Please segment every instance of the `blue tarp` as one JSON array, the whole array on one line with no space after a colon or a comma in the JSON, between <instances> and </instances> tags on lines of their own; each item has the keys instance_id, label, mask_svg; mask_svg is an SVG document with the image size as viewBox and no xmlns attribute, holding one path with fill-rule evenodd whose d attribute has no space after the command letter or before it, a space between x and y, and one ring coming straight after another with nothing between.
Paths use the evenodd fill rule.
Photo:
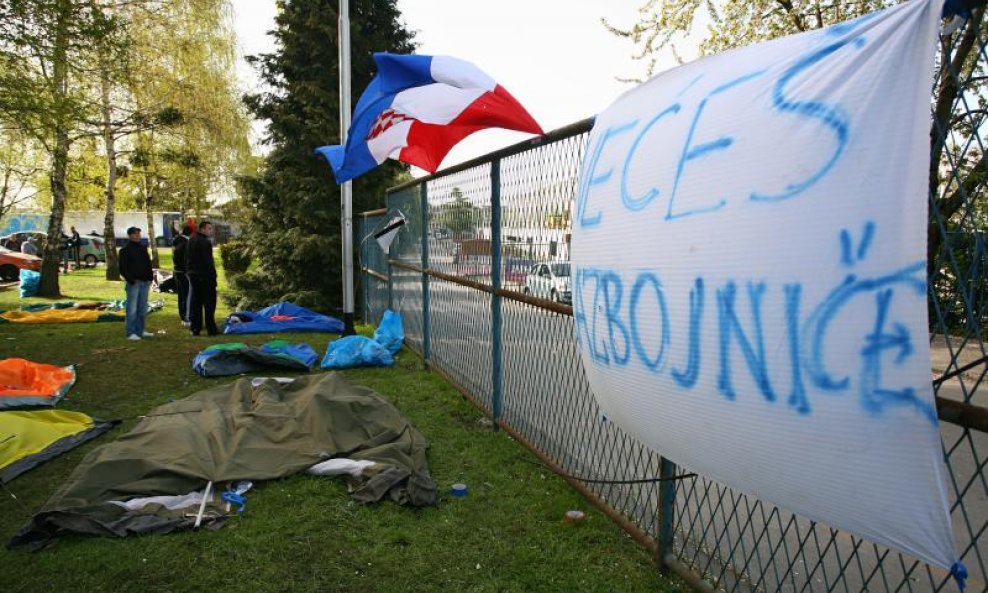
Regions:
<instances>
[{"instance_id":1,"label":"blue tarp","mask_svg":"<svg viewBox=\"0 0 988 593\"><path fill-rule=\"evenodd\" d=\"M388 350L394 356L401 348L404 336L401 314L392 311L389 309L384 312L381 321L374 333L374 339Z\"/></svg>"},{"instance_id":2,"label":"blue tarp","mask_svg":"<svg viewBox=\"0 0 988 593\"><path fill-rule=\"evenodd\" d=\"M334 369L338 370L359 367L370 367L391 366L394 361L394 356L401 348L404 336L401 315L390 310L384 312L381 322L375 331L373 339L362 336L349 336L330 342L325 356L321 364L322 368Z\"/></svg>"},{"instance_id":3,"label":"blue tarp","mask_svg":"<svg viewBox=\"0 0 988 593\"><path fill-rule=\"evenodd\" d=\"M234 313L227 319L224 334L270 333L288 331L301 331L343 333L344 325L341 320L331 317L319 314L291 303L278 303L256 312L244 311Z\"/></svg>"},{"instance_id":4,"label":"blue tarp","mask_svg":"<svg viewBox=\"0 0 988 593\"><path fill-rule=\"evenodd\" d=\"M198 374L205 377L226 376L272 368L290 370L309 371L317 363L318 355L308 344L301 343L295 344L281 340L275 340L258 347L253 347L240 343L216 344L198 353L193 360L192 367Z\"/></svg>"},{"instance_id":5,"label":"blue tarp","mask_svg":"<svg viewBox=\"0 0 988 593\"><path fill-rule=\"evenodd\" d=\"M329 344L327 352L321 364L322 369L343 369L372 366L392 366L393 358L390 352L382 345L376 341L365 336L353 335L333 341Z\"/></svg>"},{"instance_id":6,"label":"blue tarp","mask_svg":"<svg viewBox=\"0 0 988 593\"><path fill-rule=\"evenodd\" d=\"M20 283L20 297L24 298L36 296L38 292L40 283L40 273L31 270L21 269L19 273Z\"/></svg>"}]
</instances>

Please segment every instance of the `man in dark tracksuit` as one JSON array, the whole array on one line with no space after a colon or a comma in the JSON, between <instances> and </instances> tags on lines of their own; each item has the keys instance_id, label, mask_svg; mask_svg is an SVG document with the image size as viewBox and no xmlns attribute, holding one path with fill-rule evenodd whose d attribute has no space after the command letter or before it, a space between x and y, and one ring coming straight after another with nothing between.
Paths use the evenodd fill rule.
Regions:
<instances>
[{"instance_id":1,"label":"man in dark tracksuit","mask_svg":"<svg viewBox=\"0 0 988 593\"><path fill-rule=\"evenodd\" d=\"M181 233L175 236L172 243L173 251L173 266L176 290L178 297L178 309L180 318L184 326L188 327L190 326L188 313L189 305L188 301L189 297L189 282L186 273L187 266L186 261L187 245L189 240L190 228L187 224L182 227Z\"/></svg>"},{"instance_id":2,"label":"man in dark tracksuit","mask_svg":"<svg viewBox=\"0 0 988 593\"><path fill-rule=\"evenodd\" d=\"M207 221L202 221L199 225L198 233L190 238L186 247L186 271L190 287L190 308L188 312L192 335L199 336L204 322L208 335L212 336L218 333L215 321L217 275L212 253L213 225Z\"/></svg>"}]
</instances>

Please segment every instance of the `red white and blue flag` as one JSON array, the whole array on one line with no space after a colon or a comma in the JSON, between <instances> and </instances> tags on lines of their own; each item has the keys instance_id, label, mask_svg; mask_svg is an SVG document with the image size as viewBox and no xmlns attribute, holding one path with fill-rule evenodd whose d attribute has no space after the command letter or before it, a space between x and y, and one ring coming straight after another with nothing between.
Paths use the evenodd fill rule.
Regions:
<instances>
[{"instance_id":1,"label":"red white and blue flag","mask_svg":"<svg viewBox=\"0 0 988 593\"><path fill-rule=\"evenodd\" d=\"M448 152L460 141L474 132L488 128L502 128L542 135L542 129L518 101L488 75L469 62L450 57L378 53L373 56L379 71L357 103L346 145L325 146L315 149L329 161L337 182L342 183L366 173L390 157L434 173Z\"/></svg>"}]
</instances>

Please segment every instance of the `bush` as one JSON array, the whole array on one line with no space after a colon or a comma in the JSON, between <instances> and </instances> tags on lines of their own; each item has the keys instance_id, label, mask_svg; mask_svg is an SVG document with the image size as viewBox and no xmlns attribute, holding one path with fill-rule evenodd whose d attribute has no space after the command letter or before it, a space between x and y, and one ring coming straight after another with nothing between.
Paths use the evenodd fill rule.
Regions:
<instances>
[{"instance_id":1,"label":"bush","mask_svg":"<svg viewBox=\"0 0 988 593\"><path fill-rule=\"evenodd\" d=\"M229 275L244 274L250 265L252 257L248 246L242 242L234 241L230 241L220 246L220 252L221 258L225 272Z\"/></svg>"}]
</instances>

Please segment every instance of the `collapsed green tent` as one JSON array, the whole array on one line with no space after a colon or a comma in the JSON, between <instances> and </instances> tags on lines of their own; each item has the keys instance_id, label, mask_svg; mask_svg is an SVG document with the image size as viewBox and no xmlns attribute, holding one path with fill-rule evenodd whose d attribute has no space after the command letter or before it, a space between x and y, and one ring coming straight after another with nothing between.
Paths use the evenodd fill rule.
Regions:
<instances>
[{"instance_id":1,"label":"collapsed green tent","mask_svg":"<svg viewBox=\"0 0 988 593\"><path fill-rule=\"evenodd\" d=\"M96 420L83 413L60 410L40 410L36 411L0 411L0 484L7 483L19 475L40 464L102 434L111 428L115 423Z\"/></svg>"},{"instance_id":2,"label":"collapsed green tent","mask_svg":"<svg viewBox=\"0 0 988 593\"><path fill-rule=\"evenodd\" d=\"M302 377L283 383L272 379L246 379L210 389L154 409L127 435L90 453L65 484L7 545L33 548L43 546L64 532L123 537L131 534L162 533L194 526L197 514L219 525L228 512L223 501L208 495L243 480L271 480L303 471L320 474L319 467L343 461L352 498L366 503L389 497L399 503L420 506L435 505L437 488L429 473L426 458L427 440L385 399L368 388L353 385L336 372Z\"/></svg>"}]
</instances>

